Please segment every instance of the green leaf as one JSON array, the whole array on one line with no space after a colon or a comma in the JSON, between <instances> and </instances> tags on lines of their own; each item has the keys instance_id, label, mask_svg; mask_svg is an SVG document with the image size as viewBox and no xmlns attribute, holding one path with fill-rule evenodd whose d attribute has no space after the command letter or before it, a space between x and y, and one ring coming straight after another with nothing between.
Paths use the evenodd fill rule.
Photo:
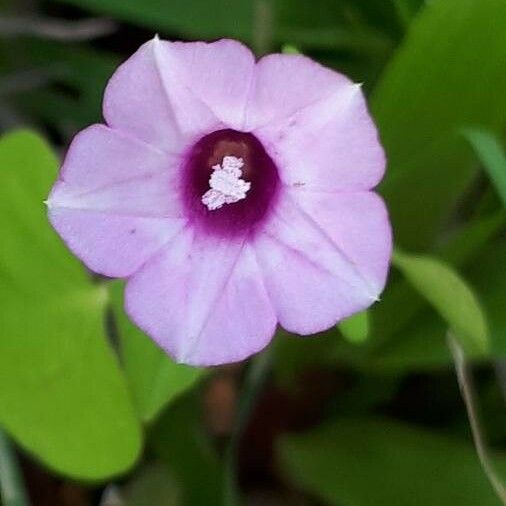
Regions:
<instances>
[{"instance_id":1,"label":"green leaf","mask_svg":"<svg viewBox=\"0 0 506 506\"><path fill-rule=\"evenodd\" d=\"M373 349L373 362L367 366L377 366L383 369L430 370L448 365L451 361L451 356L445 339L447 327L443 321L427 308L426 301L411 286L406 280L400 279L389 287L382 297L381 304L377 304L371 311L373 332L368 342ZM506 285L499 282L481 289L482 282L480 274L484 264L496 270L495 279L500 280L502 266L497 260L491 264L481 261L481 255L489 249L485 247L504 224L504 213L500 212L490 217L475 220L454 235L439 253L442 259L460 267L469 266L471 270L470 280L475 290L480 296L480 301L486 313L490 328L491 354L495 356L506 353L506 334L492 321L492 317L501 319L500 297L501 287ZM492 315L489 311L488 299L489 294L492 302ZM473 277L474 272L479 275Z\"/></svg>"},{"instance_id":2,"label":"green leaf","mask_svg":"<svg viewBox=\"0 0 506 506\"><path fill-rule=\"evenodd\" d=\"M491 215L471 221L451 236L451 237L443 247L437 251L443 260L458 266L464 266L471 262L503 228L506 221L506 212L501 210Z\"/></svg>"},{"instance_id":3,"label":"green leaf","mask_svg":"<svg viewBox=\"0 0 506 506\"><path fill-rule=\"evenodd\" d=\"M362 311L340 322L338 326L340 331L346 339L352 343L357 344L363 343L368 339L370 323L369 320L369 313L366 311Z\"/></svg>"},{"instance_id":4,"label":"green leaf","mask_svg":"<svg viewBox=\"0 0 506 506\"><path fill-rule=\"evenodd\" d=\"M439 316L428 308L418 314L386 343L373 353L365 367L369 370L392 371L397 374L410 371L430 371L447 367L452 360L446 341L448 326ZM468 353L468 358L475 358L476 352Z\"/></svg>"},{"instance_id":5,"label":"green leaf","mask_svg":"<svg viewBox=\"0 0 506 506\"><path fill-rule=\"evenodd\" d=\"M471 265L467 273L469 278L480 297L480 301L486 314L489 325L492 352L495 357L506 357L506 312L505 308L506 298L506 270L505 266L506 252L506 241L504 239L493 244L477 257L475 262Z\"/></svg>"},{"instance_id":6,"label":"green leaf","mask_svg":"<svg viewBox=\"0 0 506 506\"><path fill-rule=\"evenodd\" d=\"M277 334L273 342L274 353L273 368L274 377L279 386L285 389L293 389L299 386L297 379L307 371L313 369L318 369L335 365L335 360L333 355L335 351L337 341L342 341L338 332L328 332L321 335L314 339L304 339L299 336L288 334L281 330Z\"/></svg>"},{"instance_id":7,"label":"green leaf","mask_svg":"<svg viewBox=\"0 0 506 506\"><path fill-rule=\"evenodd\" d=\"M418 320L418 314L426 309L426 301L411 286L405 279L398 279L389 283L388 289L382 294L381 303L374 306L369 310L372 322L372 332L368 344L373 348L381 347L385 343L395 339L405 341L411 338L414 327L412 323L413 319ZM484 247L487 243L504 225L505 217L503 212L488 217L474 220L453 235L449 241L438 252L442 259L458 267L466 266ZM447 348L446 343L443 343L444 357L450 358ZM417 336L423 337L420 333L416 332ZM423 340L419 346L424 347Z\"/></svg>"},{"instance_id":8,"label":"green leaf","mask_svg":"<svg viewBox=\"0 0 506 506\"><path fill-rule=\"evenodd\" d=\"M194 392L190 392L175 401L168 408L154 425L150 433L149 443L161 460L178 481L180 486L182 499L185 506L215 505L223 504L223 467L204 427L201 400Z\"/></svg>"},{"instance_id":9,"label":"green leaf","mask_svg":"<svg viewBox=\"0 0 506 506\"><path fill-rule=\"evenodd\" d=\"M110 284L110 291L121 344L121 353L125 372L139 417L145 422L151 422L166 405L182 393L193 386L202 376L205 370L177 364L148 337L129 320L123 309L123 282L117 281Z\"/></svg>"},{"instance_id":10,"label":"green leaf","mask_svg":"<svg viewBox=\"0 0 506 506\"><path fill-rule=\"evenodd\" d=\"M386 420L342 419L320 427L309 433L284 437L279 446L284 472L298 485L329 504L339 506L446 506L454 504L461 506L498 506L499 502L482 471L474 449L471 443L415 428L408 425ZM496 460L501 469L506 471L506 456L500 455Z\"/></svg>"},{"instance_id":11,"label":"green leaf","mask_svg":"<svg viewBox=\"0 0 506 506\"><path fill-rule=\"evenodd\" d=\"M476 169L472 153L465 149L465 141L458 133L463 126L476 125L497 133L503 128L506 116L506 74L503 63L506 59L506 3L502 0L441 0L426 3L426 7L411 26L406 40L386 70L373 96L372 107L387 154L388 170L381 190L387 201L397 240L401 247L416 250L427 249L432 245L457 200L472 179Z\"/></svg>"},{"instance_id":12,"label":"green leaf","mask_svg":"<svg viewBox=\"0 0 506 506\"><path fill-rule=\"evenodd\" d=\"M2 231L2 246L0 250L0 325L2 332L0 342L0 424L24 448L55 470L82 479L101 479L126 471L136 460L141 444L141 433L116 358L104 335L104 311L108 295L104 288L91 283L84 269L68 252L48 223L43 202L56 176L57 161L45 143L35 133L19 131L3 137L0 142L0 227Z\"/></svg>"},{"instance_id":13,"label":"green leaf","mask_svg":"<svg viewBox=\"0 0 506 506\"><path fill-rule=\"evenodd\" d=\"M469 141L483 165L503 202L504 207L506 207L506 156L503 148L497 137L492 133L488 131L472 128L468 128L463 131L465 138Z\"/></svg>"},{"instance_id":14,"label":"green leaf","mask_svg":"<svg viewBox=\"0 0 506 506\"><path fill-rule=\"evenodd\" d=\"M477 299L465 281L450 267L434 257L410 255L396 251L393 256L393 264L401 271L408 281L434 308L450 326L466 351L484 353L488 352L488 332L485 317Z\"/></svg>"},{"instance_id":15,"label":"green leaf","mask_svg":"<svg viewBox=\"0 0 506 506\"><path fill-rule=\"evenodd\" d=\"M120 0L59 0L102 14L106 14L125 21L147 27L152 29L166 31L170 33L179 32L183 35L196 38L217 38L226 36L250 41L253 33L253 18L254 0L193 0L189 2L185 0L145 0L141 2Z\"/></svg>"}]
</instances>

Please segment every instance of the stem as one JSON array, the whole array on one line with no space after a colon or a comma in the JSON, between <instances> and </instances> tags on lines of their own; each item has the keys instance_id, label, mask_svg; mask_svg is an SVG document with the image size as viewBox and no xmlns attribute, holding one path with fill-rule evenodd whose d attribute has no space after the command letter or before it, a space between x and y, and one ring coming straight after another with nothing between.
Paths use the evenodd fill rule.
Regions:
<instances>
[{"instance_id":1,"label":"stem","mask_svg":"<svg viewBox=\"0 0 506 506\"><path fill-rule=\"evenodd\" d=\"M253 45L256 55L259 57L269 52L272 43L273 21L273 13L271 0L255 0L254 4L253 19Z\"/></svg>"},{"instance_id":2,"label":"stem","mask_svg":"<svg viewBox=\"0 0 506 506\"><path fill-rule=\"evenodd\" d=\"M0 19L0 37L6 37L31 36L66 42L71 41L86 41L112 34L118 29L117 23L109 19L97 18L86 19L77 21L66 21L56 18L26 17L2 16Z\"/></svg>"},{"instance_id":3,"label":"stem","mask_svg":"<svg viewBox=\"0 0 506 506\"><path fill-rule=\"evenodd\" d=\"M467 412L474 443L481 465L495 492L503 504L506 505L506 489L490 458L484 434L481 426L476 399L473 377L466 364L463 350L450 330L447 335L448 344L453 357L457 376L460 388Z\"/></svg>"},{"instance_id":4,"label":"stem","mask_svg":"<svg viewBox=\"0 0 506 506\"><path fill-rule=\"evenodd\" d=\"M4 432L0 430L0 495L3 506L29 506L30 504L24 485L21 472L19 466L15 452L12 446Z\"/></svg>"},{"instance_id":5,"label":"stem","mask_svg":"<svg viewBox=\"0 0 506 506\"><path fill-rule=\"evenodd\" d=\"M225 457L225 469L224 506L238 506L241 502L236 475L238 447L250 416L252 412L259 394L263 386L270 368L271 361L272 347L256 356L252 361L247 371L238 406L237 420L229 442Z\"/></svg>"}]
</instances>

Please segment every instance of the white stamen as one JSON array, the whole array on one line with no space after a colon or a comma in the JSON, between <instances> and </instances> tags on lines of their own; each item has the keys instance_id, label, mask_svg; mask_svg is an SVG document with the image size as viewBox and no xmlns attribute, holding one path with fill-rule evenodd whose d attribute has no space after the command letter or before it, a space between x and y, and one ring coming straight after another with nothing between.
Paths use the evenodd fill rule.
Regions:
<instances>
[{"instance_id":1,"label":"white stamen","mask_svg":"<svg viewBox=\"0 0 506 506\"><path fill-rule=\"evenodd\" d=\"M244 165L243 159L233 156L224 156L222 163L213 166L213 172L209 180L210 189L203 195L201 200L203 204L207 206L209 210L213 210L221 208L225 204L235 203L245 198L252 184L241 179L242 173L241 169Z\"/></svg>"}]
</instances>

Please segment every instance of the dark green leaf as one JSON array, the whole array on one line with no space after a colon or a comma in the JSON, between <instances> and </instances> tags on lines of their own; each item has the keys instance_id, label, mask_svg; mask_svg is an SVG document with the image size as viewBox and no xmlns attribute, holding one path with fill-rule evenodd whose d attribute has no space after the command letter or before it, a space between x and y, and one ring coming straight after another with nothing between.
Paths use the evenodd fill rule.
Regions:
<instances>
[{"instance_id":1,"label":"dark green leaf","mask_svg":"<svg viewBox=\"0 0 506 506\"><path fill-rule=\"evenodd\" d=\"M33 90L13 94L12 98L21 111L54 127L66 137L73 135L79 129L101 120L101 107L103 91L108 80L119 62L119 58L105 52L94 51L84 47L71 44L65 44L48 41L18 41L17 51L12 53L13 57L19 53L20 62L12 61L11 65L20 65L24 68L33 68L48 80Z\"/></svg>"},{"instance_id":2,"label":"dark green leaf","mask_svg":"<svg viewBox=\"0 0 506 506\"><path fill-rule=\"evenodd\" d=\"M494 356L506 357L506 241L502 240L492 245L480 255L476 259L470 267L468 273L469 278L480 297L481 303L485 311L489 325L491 345Z\"/></svg>"},{"instance_id":3,"label":"dark green leaf","mask_svg":"<svg viewBox=\"0 0 506 506\"><path fill-rule=\"evenodd\" d=\"M238 38L248 41L252 39L253 21L253 0L217 0L213 1L203 0L174 0L170 1L158 0L129 1L123 0L59 0L99 13L109 15L122 20L141 25L154 30L161 30L170 33L179 32L183 36L198 38L217 38L226 36Z\"/></svg>"},{"instance_id":4,"label":"dark green leaf","mask_svg":"<svg viewBox=\"0 0 506 506\"><path fill-rule=\"evenodd\" d=\"M496 136L492 133L484 130L467 128L462 132L473 147L484 168L487 172L498 193L502 200L504 207L506 207L506 156L503 148Z\"/></svg>"},{"instance_id":5,"label":"dark green leaf","mask_svg":"<svg viewBox=\"0 0 506 506\"><path fill-rule=\"evenodd\" d=\"M506 114L506 74L503 63L506 59L506 3L502 0L445 0L429 2L410 28L407 39L390 64L373 96L372 111L377 121L389 164L386 178L381 188L387 200L397 240L400 246L414 250L426 249L430 247L459 196L473 178L475 166L471 151L465 149L465 142L459 134L459 129L468 125L476 125L497 132L504 126Z\"/></svg>"},{"instance_id":6,"label":"dark green leaf","mask_svg":"<svg viewBox=\"0 0 506 506\"><path fill-rule=\"evenodd\" d=\"M331 505L342 506L447 506L452 504L462 506L496 506L500 504L481 469L473 447L471 443L433 433L392 421L381 420L342 419L330 424L322 426L307 434L286 437L281 440L280 449L281 460L286 474L298 485ZM502 455L497 457L497 462L502 470L506 470L506 456Z\"/></svg>"},{"instance_id":7,"label":"dark green leaf","mask_svg":"<svg viewBox=\"0 0 506 506\"><path fill-rule=\"evenodd\" d=\"M393 257L393 263L400 270L409 282L434 308L442 317L452 329L466 351L477 353L486 353L489 347L487 325L483 312L476 297L467 284L455 271L436 258L427 256L418 256L410 255L396 251Z\"/></svg>"},{"instance_id":8,"label":"dark green leaf","mask_svg":"<svg viewBox=\"0 0 506 506\"><path fill-rule=\"evenodd\" d=\"M386 343L372 354L371 360L365 367L382 370L391 370L396 372L419 371L432 370L444 367L448 367L452 359L445 339L448 328L447 324L430 310L426 309L412 318L409 324L403 326L402 330L393 335ZM472 352L469 356L475 356Z\"/></svg>"},{"instance_id":9,"label":"dark green leaf","mask_svg":"<svg viewBox=\"0 0 506 506\"><path fill-rule=\"evenodd\" d=\"M223 469L216 453L204 429L202 407L197 396L189 393L172 403L154 426L150 435L150 444L180 484L181 492L185 506L202 506L222 504L223 490Z\"/></svg>"}]
</instances>

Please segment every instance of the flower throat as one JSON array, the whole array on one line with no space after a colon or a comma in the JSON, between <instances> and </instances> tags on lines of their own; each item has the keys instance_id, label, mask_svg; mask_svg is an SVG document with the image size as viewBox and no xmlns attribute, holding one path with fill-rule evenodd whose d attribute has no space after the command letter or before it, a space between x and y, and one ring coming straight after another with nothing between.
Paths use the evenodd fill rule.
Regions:
<instances>
[{"instance_id":1,"label":"flower throat","mask_svg":"<svg viewBox=\"0 0 506 506\"><path fill-rule=\"evenodd\" d=\"M189 218L199 222L207 231L220 234L233 235L249 232L255 225L266 217L277 194L279 181L277 168L261 143L253 134L227 129L216 131L201 138L191 149L186 159L184 168L185 180L185 203Z\"/></svg>"}]
</instances>

